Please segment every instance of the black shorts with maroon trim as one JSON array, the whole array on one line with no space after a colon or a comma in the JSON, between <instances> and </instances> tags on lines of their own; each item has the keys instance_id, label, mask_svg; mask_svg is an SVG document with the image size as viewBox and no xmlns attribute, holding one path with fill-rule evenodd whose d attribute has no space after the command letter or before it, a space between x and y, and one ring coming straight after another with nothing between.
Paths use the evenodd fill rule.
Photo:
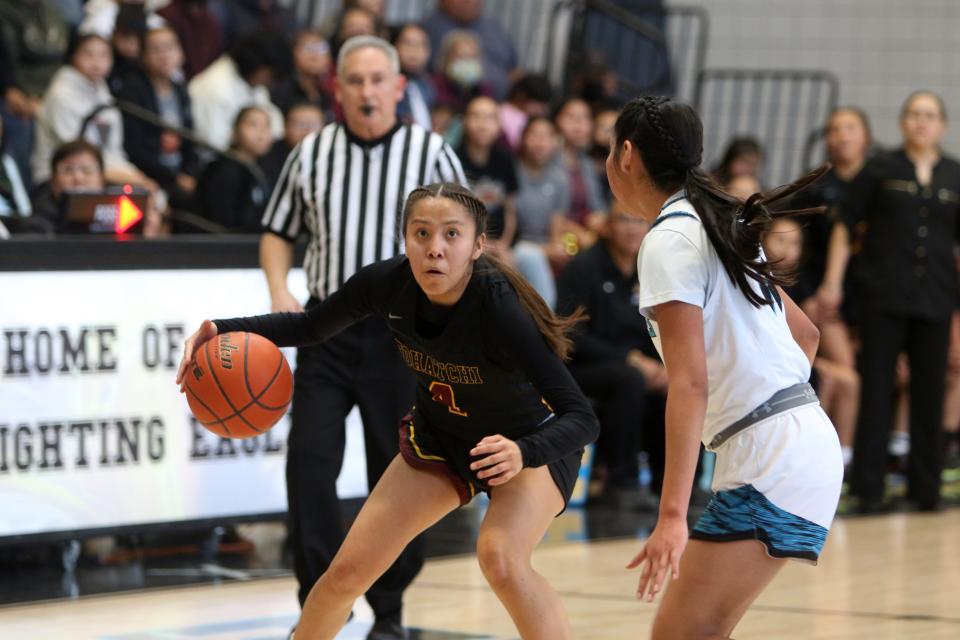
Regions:
<instances>
[{"instance_id":1,"label":"black shorts with maroon trim","mask_svg":"<svg viewBox=\"0 0 960 640\"><path fill-rule=\"evenodd\" d=\"M437 473L449 478L460 496L461 506L470 502L476 494L482 491L489 493L491 488L469 468L474 459L468 452L474 445L465 443L414 424L412 416L407 414L401 421L399 432L399 442L400 454L407 463L414 468ZM547 465L552 478L562 496L565 510L577 480L583 450L579 450Z\"/></svg>"}]
</instances>

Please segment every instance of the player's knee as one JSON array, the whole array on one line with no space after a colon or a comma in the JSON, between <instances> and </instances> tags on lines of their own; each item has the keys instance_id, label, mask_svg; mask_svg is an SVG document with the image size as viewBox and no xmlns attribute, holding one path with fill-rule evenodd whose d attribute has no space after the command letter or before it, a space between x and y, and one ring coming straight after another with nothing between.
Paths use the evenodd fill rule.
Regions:
<instances>
[{"instance_id":1,"label":"player's knee","mask_svg":"<svg viewBox=\"0 0 960 640\"><path fill-rule=\"evenodd\" d=\"M311 593L324 592L340 597L359 597L365 592L373 581L366 573L360 563L347 559L335 559L328 569L321 578L317 586Z\"/></svg>"},{"instance_id":2,"label":"player's knee","mask_svg":"<svg viewBox=\"0 0 960 640\"><path fill-rule=\"evenodd\" d=\"M665 608L661 606L656 615L650 636L651 640L715 640L725 639L729 637L726 627L726 622L722 614L710 615L700 611L685 610L681 611L676 608Z\"/></svg>"},{"instance_id":3,"label":"player's knee","mask_svg":"<svg viewBox=\"0 0 960 640\"><path fill-rule=\"evenodd\" d=\"M527 559L521 556L505 538L499 535L482 535L478 541L477 552L478 561L482 572L490 586L496 590L504 587L508 587L515 582L528 563Z\"/></svg>"}]
</instances>

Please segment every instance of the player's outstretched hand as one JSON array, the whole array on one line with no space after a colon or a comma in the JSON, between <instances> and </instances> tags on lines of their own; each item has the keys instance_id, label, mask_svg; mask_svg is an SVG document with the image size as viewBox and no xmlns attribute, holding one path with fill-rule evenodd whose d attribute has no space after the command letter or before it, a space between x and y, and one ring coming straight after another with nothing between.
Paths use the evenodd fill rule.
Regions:
<instances>
[{"instance_id":1,"label":"player's outstretched hand","mask_svg":"<svg viewBox=\"0 0 960 640\"><path fill-rule=\"evenodd\" d=\"M488 485L493 486L505 484L522 470L523 462L521 452L516 442L500 435L484 437L470 452L471 457L479 458L470 465L471 470L477 472L477 477L486 481Z\"/></svg>"},{"instance_id":2,"label":"player's outstretched hand","mask_svg":"<svg viewBox=\"0 0 960 640\"><path fill-rule=\"evenodd\" d=\"M668 574L672 571L673 580L679 577L680 558L688 541L688 528L684 518L673 518L665 519L661 517L650 537L642 549L625 568L632 569L642 565L641 573L636 598L651 602L662 589Z\"/></svg>"},{"instance_id":3,"label":"player's outstretched hand","mask_svg":"<svg viewBox=\"0 0 960 640\"><path fill-rule=\"evenodd\" d=\"M203 321L199 329L187 339L184 345L184 353L177 372L176 383L180 388L181 393L185 393L185 377L187 372L194 361L196 351L202 344L218 335L218 329L214 322L208 319Z\"/></svg>"}]
</instances>

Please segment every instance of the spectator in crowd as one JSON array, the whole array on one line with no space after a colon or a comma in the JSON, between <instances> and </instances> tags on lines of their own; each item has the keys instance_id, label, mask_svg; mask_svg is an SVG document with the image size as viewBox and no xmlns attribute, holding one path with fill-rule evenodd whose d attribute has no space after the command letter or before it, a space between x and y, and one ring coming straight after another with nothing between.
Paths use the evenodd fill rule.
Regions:
<instances>
[{"instance_id":1,"label":"spectator in crowd","mask_svg":"<svg viewBox=\"0 0 960 640\"><path fill-rule=\"evenodd\" d=\"M846 225L839 220L841 202L851 182L860 172L866 161L871 142L869 122L862 111L853 107L840 107L830 114L824 131L827 155L831 165L831 170L807 190L796 197L798 208L826 206L826 214L809 217L803 221L803 257L792 297L819 328L821 335L818 359L834 363L845 370L855 370L856 364L854 349L848 326L849 321L856 316L850 303L841 308L846 289L852 285L844 282L843 267L849 253L850 237ZM824 406L838 429L845 465L851 463L859 397L856 402L839 400L833 411L825 401Z\"/></svg>"},{"instance_id":2,"label":"spectator in crowd","mask_svg":"<svg viewBox=\"0 0 960 640\"><path fill-rule=\"evenodd\" d=\"M337 58L341 45L351 38L360 35L378 35L380 28L376 16L362 6L348 2L334 22L329 40L332 48L333 58Z\"/></svg>"},{"instance_id":3,"label":"spectator in crowd","mask_svg":"<svg viewBox=\"0 0 960 640\"><path fill-rule=\"evenodd\" d=\"M141 46L144 34L147 28L147 19L144 9L144 5L140 2L119 2L114 28L108 37L113 50L113 64L107 81L112 94L117 95L126 77L137 71L141 60Z\"/></svg>"},{"instance_id":4,"label":"spectator in crowd","mask_svg":"<svg viewBox=\"0 0 960 640\"><path fill-rule=\"evenodd\" d=\"M732 178L723 188L729 194L741 200L745 201L754 194L762 191L762 187L758 179L752 175L742 174Z\"/></svg>"},{"instance_id":5,"label":"spectator in crowd","mask_svg":"<svg viewBox=\"0 0 960 640\"><path fill-rule=\"evenodd\" d=\"M49 232L54 232L61 226L63 195L75 192L101 192L106 186L103 157L98 147L83 139L78 139L59 146L52 154L49 181L35 196L32 204L34 221L40 221L37 227L44 228Z\"/></svg>"},{"instance_id":6,"label":"spectator in crowd","mask_svg":"<svg viewBox=\"0 0 960 640\"><path fill-rule=\"evenodd\" d=\"M518 78L511 87L506 101L501 108L501 126L505 140L511 149L517 149L519 145L521 136L528 119L534 117L548 116L553 96L552 89L547 78L539 74L525 73Z\"/></svg>"},{"instance_id":7,"label":"spectator in crowd","mask_svg":"<svg viewBox=\"0 0 960 640\"><path fill-rule=\"evenodd\" d=\"M607 102L598 107L594 115L592 142L589 154L593 161L596 175L606 202L612 202L613 199L606 173L606 159L609 154L610 144L613 135L614 125L620 109L619 102Z\"/></svg>"},{"instance_id":8,"label":"spectator in crowd","mask_svg":"<svg viewBox=\"0 0 960 640\"><path fill-rule=\"evenodd\" d=\"M174 127L193 129L193 120L189 95L185 85L179 81L184 56L176 32L168 26L148 30L143 36L140 68L127 77L117 97L157 115ZM193 197L200 165L194 145L174 132L157 127L129 114L123 116L125 149L132 162L166 191L174 208L193 210Z\"/></svg>"},{"instance_id":9,"label":"spectator in crowd","mask_svg":"<svg viewBox=\"0 0 960 640\"><path fill-rule=\"evenodd\" d=\"M31 205L27 190L16 163L5 151L6 138L2 120L0 120L0 219L7 217L22 217L31 215Z\"/></svg>"},{"instance_id":10,"label":"spectator in crowd","mask_svg":"<svg viewBox=\"0 0 960 640\"><path fill-rule=\"evenodd\" d=\"M257 161L268 153L273 142L270 126L270 115L260 106L249 106L240 110L235 119L230 147L233 157L220 156L206 167L198 183L197 199L201 215L231 232L256 233L261 231L261 219L269 197L271 185L267 184L257 166Z\"/></svg>"},{"instance_id":11,"label":"spectator in crowd","mask_svg":"<svg viewBox=\"0 0 960 640\"><path fill-rule=\"evenodd\" d=\"M83 9L84 16L77 30L78 35L98 35L106 40L110 41L119 19L121 23L130 24L130 18L136 16L152 16L158 7L167 0L86 0ZM133 62L137 61L137 55L133 56ZM126 17L119 17L126 12Z\"/></svg>"},{"instance_id":12,"label":"spectator in crowd","mask_svg":"<svg viewBox=\"0 0 960 640\"><path fill-rule=\"evenodd\" d=\"M567 229L587 243L591 242L607 208L599 181L588 153L592 142L593 126L592 116L588 105L583 99L573 97L562 100L555 113L554 121L561 136L563 145L559 157L567 172L571 196L571 203L567 218Z\"/></svg>"},{"instance_id":13,"label":"spectator in crowd","mask_svg":"<svg viewBox=\"0 0 960 640\"><path fill-rule=\"evenodd\" d=\"M122 121L119 111L101 108L113 101L106 82L112 63L112 55L109 43L97 34L77 37L68 54L69 62L56 73L44 99L38 120L37 138L32 159L32 169L35 185L50 178L50 160L56 147L80 136L99 146L103 155L106 179L114 183L128 183L138 185L153 191L158 186L129 161L124 150Z\"/></svg>"},{"instance_id":14,"label":"spectator in crowd","mask_svg":"<svg viewBox=\"0 0 960 640\"><path fill-rule=\"evenodd\" d=\"M528 121L521 138L517 171L519 188L517 198L518 238L514 251L517 266L551 308L555 308L557 292L552 268L561 269L579 249L576 238L564 238L561 228L570 206L570 194L566 171L555 159L558 150L556 129L552 121L545 117L534 117Z\"/></svg>"},{"instance_id":15,"label":"spectator in crowd","mask_svg":"<svg viewBox=\"0 0 960 640\"><path fill-rule=\"evenodd\" d=\"M761 181L761 171L763 159L763 150L759 142L749 137L739 137L732 140L725 151L721 161L714 171L714 177L720 185L725 186L735 177L741 175L749 175Z\"/></svg>"},{"instance_id":16,"label":"spectator in crowd","mask_svg":"<svg viewBox=\"0 0 960 640\"><path fill-rule=\"evenodd\" d=\"M331 110L333 105L332 62L330 47L325 38L317 30L306 30L298 33L294 41L293 50L293 73L287 78L276 84L271 91L272 101L285 115L294 104L312 104L325 113Z\"/></svg>"},{"instance_id":17,"label":"spectator in crowd","mask_svg":"<svg viewBox=\"0 0 960 640\"><path fill-rule=\"evenodd\" d=\"M40 98L46 90L54 74L61 64L68 46L69 28L51 0L6 0L0 4L0 116L3 120L6 152L15 160L26 186L30 188L33 182L30 165L35 135L35 119L40 109Z\"/></svg>"},{"instance_id":18,"label":"spectator in crowd","mask_svg":"<svg viewBox=\"0 0 960 640\"><path fill-rule=\"evenodd\" d=\"M448 33L443 40L437 60L434 81L437 93L437 102L451 105L456 113L462 114L470 100L479 95L492 96L492 89L484 80L482 48L480 41L472 32L464 30L456 30Z\"/></svg>"},{"instance_id":19,"label":"spectator in crowd","mask_svg":"<svg viewBox=\"0 0 960 640\"><path fill-rule=\"evenodd\" d=\"M316 105L309 103L300 103L292 106L286 113L284 133L283 138L274 142L269 152L259 159L258 163L263 172L268 185L275 185L281 173L284 164L291 151L309 134L322 128L325 121L324 113Z\"/></svg>"},{"instance_id":20,"label":"spectator in crowd","mask_svg":"<svg viewBox=\"0 0 960 640\"><path fill-rule=\"evenodd\" d=\"M496 143L500 136L498 106L492 98L481 96L475 98L468 103L464 118L462 142L457 151L465 174L475 195L485 204L488 212L486 231L486 249L502 260L510 261L510 251L517 227L516 200L518 181L512 153Z\"/></svg>"},{"instance_id":21,"label":"spectator in crowd","mask_svg":"<svg viewBox=\"0 0 960 640\"><path fill-rule=\"evenodd\" d=\"M431 110L436 103L437 93L432 76L428 70L428 62L431 54L429 39L423 28L416 23L408 23L398 28L393 43L400 57L401 71L407 79L404 99L398 104L398 116L401 120L415 123L428 130L432 128Z\"/></svg>"},{"instance_id":22,"label":"spectator in crowd","mask_svg":"<svg viewBox=\"0 0 960 640\"><path fill-rule=\"evenodd\" d=\"M184 80L188 82L214 62L224 52L221 37L221 25L214 13L209 9L207 0L173 0L157 12L177 33L185 54L184 69Z\"/></svg>"},{"instance_id":23,"label":"spectator in crowd","mask_svg":"<svg viewBox=\"0 0 960 640\"><path fill-rule=\"evenodd\" d=\"M574 257L558 278L558 313L569 313L582 306L588 317L574 335L575 349L569 364L572 375L587 396L593 400L601 423L598 451L609 469L604 497L622 508L651 508L652 497L640 488L638 456L641 450L647 450L656 485L662 481L664 454L663 414L667 379L666 371L656 355L644 318L636 311L637 253L650 225L645 220L622 211L614 204L602 222L602 239L589 249Z\"/></svg>"},{"instance_id":24,"label":"spectator in crowd","mask_svg":"<svg viewBox=\"0 0 960 640\"><path fill-rule=\"evenodd\" d=\"M441 58L441 44L449 32L456 30L467 30L473 32L483 45L482 51L483 59L484 79L492 88L492 94L499 102L504 99L518 65L518 58L514 44L496 19L483 15L483 0L439 0L436 11L424 21L424 27L429 35L435 63L437 58Z\"/></svg>"},{"instance_id":25,"label":"spectator in crowd","mask_svg":"<svg viewBox=\"0 0 960 640\"><path fill-rule=\"evenodd\" d=\"M260 31L267 31L284 35L296 33L298 29L296 18L292 10L279 0L231 0L225 4L225 22L224 26L225 44L228 49L239 39L249 34Z\"/></svg>"},{"instance_id":26,"label":"spectator in crowd","mask_svg":"<svg viewBox=\"0 0 960 640\"><path fill-rule=\"evenodd\" d=\"M232 133L231 125L242 107L253 105L262 107L270 116L271 128L275 137L281 137L283 130L283 116L271 101L268 87L288 74L292 65L291 50L283 37L275 33L263 31L252 33L237 39L229 51L191 81L188 86L193 108L195 127L197 133L213 146L224 150L230 142Z\"/></svg>"},{"instance_id":27,"label":"spectator in crowd","mask_svg":"<svg viewBox=\"0 0 960 640\"><path fill-rule=\"evenodd\" d=\"M844 202L843 221L851 229L864 220L867 224L860 261L861 312L859 322L861 342L860 371L862 386L860 412L856 430L851 488L863 513L883 509L886 448L892 421L891 412L896 363L899 352L906 350L910 367L910 454L908 466L908 496L921 511L939 509L942 459L940 446L951 318L957 304L957 267L954 255L960 209L960 164L943 153L940 146L946 127L946 111L941 98L932 92L920 91L910 95L902 106L900 121L904 142L902 149L870 159L851 184Z\"/></svg>"},{"instance_id":28,"label":"spectator in crowd","mask_svg":"<svg viewBox=\"0 0 960 640\"><path fill-rule=\"evenodd\" d=\"M835 333L842 331L842 335L832 339L845 341L839 349L823 341L821 328L821 344L813 364L813 380L822 406L837 429L846 467L852 459L852 442L859 403L860 379L855 367L850 341L845 326L832 327L833 322L823 322L822 326ZM803 224L810 223L809 218L802 222L794 218L782 217L775 221L763 238L762 245L767 259L778 264L778 269L787 272L804 273L806 260L804 253L805 231ZM799 304L811 302L809 289L805 288L802 277L797 283L786 290L791 299ZM744 192L738 194L730 191L732 195L744 200L757 191ZM746 175L735 178L735 183L756 179Z\"/></svg>"}]
</instances>

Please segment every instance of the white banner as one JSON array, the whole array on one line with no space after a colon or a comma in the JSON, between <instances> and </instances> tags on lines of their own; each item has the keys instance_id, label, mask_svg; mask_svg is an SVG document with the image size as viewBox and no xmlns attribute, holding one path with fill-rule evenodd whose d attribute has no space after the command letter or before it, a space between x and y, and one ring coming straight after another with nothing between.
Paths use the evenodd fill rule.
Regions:
<instances>
[{"instance_id":1,"label":"white banner","mask_svg":"<svg viewBox=\"0 0 960 640\"><path fill-rule=\"evenodd\" d=\"M27 534L281 512L286 510L284 473L288 416L268 433L249 440L222 440L193 421L186 400L173 381L184 341L205 318L251 315L270 311L263 273L257 269L203 270L48 272L0 272L0 450L0 536ZM346 456L337 489L341 497L360 497L367 492L361 425L356 410L348 420ZM291 289L298 298L306 300L305 278L299 269L291 274ZM286 350L292 366L295 351Z\"/></svg>"}]
</instances>

